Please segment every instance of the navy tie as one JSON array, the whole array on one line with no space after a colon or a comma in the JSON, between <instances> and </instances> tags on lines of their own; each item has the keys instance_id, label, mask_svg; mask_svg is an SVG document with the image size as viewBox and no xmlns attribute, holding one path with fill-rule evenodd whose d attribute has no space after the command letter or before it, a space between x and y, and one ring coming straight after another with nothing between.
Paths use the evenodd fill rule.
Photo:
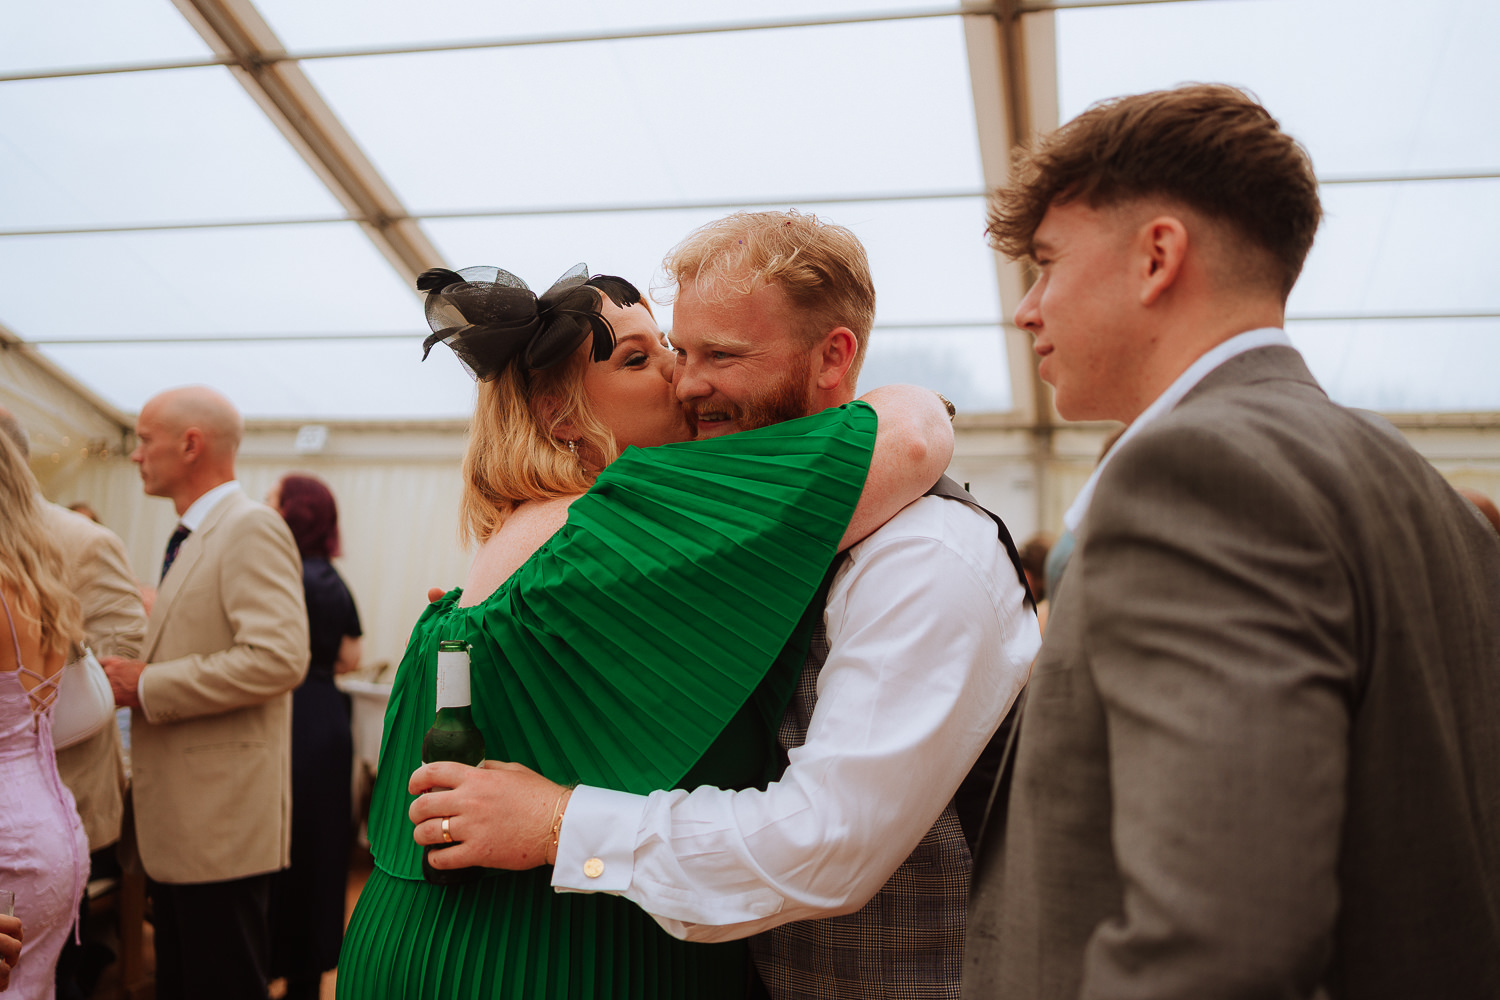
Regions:
<instances>
[{"instance_id":1,"label":"navy tie","mask_svg":"<svg viewBox=\"0 0 1500 1000\"><path fill-rule=\"evenodd\" d=\"M176 557L183 541L190 533L190 529L179 523L170 538L166 550L161 575L163 579Z\"/></svg>"}]
</instances>

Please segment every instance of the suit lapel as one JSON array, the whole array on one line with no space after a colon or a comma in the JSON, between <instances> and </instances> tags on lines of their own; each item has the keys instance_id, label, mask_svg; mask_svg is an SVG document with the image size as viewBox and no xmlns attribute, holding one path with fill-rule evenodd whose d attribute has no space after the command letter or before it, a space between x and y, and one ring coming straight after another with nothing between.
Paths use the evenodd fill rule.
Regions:
<instances>
[{"instance_id":1,"label":"suit lapel","mask_svg":"<svg viewBox=\"0 0 1500 1000\"><path fill-rule=\"evenodd\" d=\"M172 566L161 583L149 619L143 659L149 663L155 654L157 645L174 605L175 598L182 591L204 557L211 534L231 508L243 499L243 493L233 493L224 498L211 509L201 524L184 539Z\"/></svg>"}]
</instances>

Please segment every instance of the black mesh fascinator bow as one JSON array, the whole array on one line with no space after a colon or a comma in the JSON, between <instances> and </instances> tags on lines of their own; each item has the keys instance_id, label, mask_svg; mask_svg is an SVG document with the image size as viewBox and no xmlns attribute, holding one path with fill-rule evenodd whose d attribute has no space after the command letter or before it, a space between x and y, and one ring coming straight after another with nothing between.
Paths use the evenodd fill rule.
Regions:
<instances>
[{"instance_id":1,"label":"black mesh fascinator bow","mask_svg":"<svg viewBox=\"0 0 1500 1000\"><path fill-rule=\"evenodd\" d=\"M613 328L601 313L604 293L622 308L640 301L639 291L622 279L601 275L591 279L584 263L573 267L538 298L519 277L498 268L486 266L469 267L457 272L442 268L428 269L417 278L417 288L428 293L424 312L432 332L424 341L423 361L437 342L447 343L475 380L490 380L516 359L532 370L548 369L567 358L591 335L593 361L607 360L614 346Z\"/></svg>"}]
</instances>

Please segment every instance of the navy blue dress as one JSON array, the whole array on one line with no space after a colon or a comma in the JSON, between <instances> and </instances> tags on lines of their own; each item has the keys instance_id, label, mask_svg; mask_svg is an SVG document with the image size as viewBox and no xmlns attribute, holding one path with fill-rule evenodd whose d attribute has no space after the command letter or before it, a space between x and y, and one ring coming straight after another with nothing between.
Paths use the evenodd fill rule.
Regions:
<instances>
[{"instance_id":1,"label":"navy blue dress","mask_svg":"<svg viewBox=\"0 0 1500 1000\"><path fill-rule=\"evenodd\" d=\"M292 757L292 831L289 868L279 873L272 889L272 976L288 978L289 998L305 983L314 998L321 973L336 966L343 935L348 856L353 837L351 783L353 751L348 698L334 686L334 670L343 636L361 636L361 628L354 602L341 577L326 558L303 558L303 582L309 621L311 656L307 679L293 692Z\"/></svg>"}]
</instances>

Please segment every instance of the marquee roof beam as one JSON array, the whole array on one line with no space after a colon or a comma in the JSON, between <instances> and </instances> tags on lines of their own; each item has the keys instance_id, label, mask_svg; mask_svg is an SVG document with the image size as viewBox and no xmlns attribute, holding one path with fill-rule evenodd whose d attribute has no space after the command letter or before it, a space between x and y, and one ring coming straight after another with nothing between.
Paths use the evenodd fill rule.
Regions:
<instances>
[{"instance_id":1,"label":"marquee roof beam","mask_svg":"<svg viewBox=\"0 0 1500 1000\"><path fill-rule=\"evenodd\" d=\"M614 31L505 37L407 45L263 53L269 61L320 60L594 42L676 37L754 31L861 24L1013 11L1028 13L1058 10L1201 1L1195 0L1023 0L1017 3L965 3L961 9L948 6L821 17L668 26ZM0 74L0 82L171 70L236 65L236 56L216 50L219 54L211 58L60 68Z\"/></svg>"},{"instance_id":2,"label":"marquee roof beam","mask_svg":"<svg viewBox=\"0 0 1500 1000\"><path fill-rule=\"evenodd\" d=\"M976 5L964 21L983 177L987 191L1007 183L1013 150L1033 134L1049 131L1058 125L1055 18L1048 9L1009 0L996 12L991 5ZM1009 365L1013 406L1028 424L1042 429L1055 423L1049 389L1038 378L1029 335L1007 323L1003 336ZM1012 316L1031 282L1023 265L994 254L1002 316Z\"/></svg>"},{"instance_id":3,"label":"marquee roof beam","mask_svg":"<svg viewBox=\"0 0 1500 1000\"><path fill-rule=\"evenodd\" d=\"M241 83L410 287L421 271L444 263L435 247L296 62L288 59L279 39L250 0L172 0L182 14Z\"/></svg>"}]
</instances>

